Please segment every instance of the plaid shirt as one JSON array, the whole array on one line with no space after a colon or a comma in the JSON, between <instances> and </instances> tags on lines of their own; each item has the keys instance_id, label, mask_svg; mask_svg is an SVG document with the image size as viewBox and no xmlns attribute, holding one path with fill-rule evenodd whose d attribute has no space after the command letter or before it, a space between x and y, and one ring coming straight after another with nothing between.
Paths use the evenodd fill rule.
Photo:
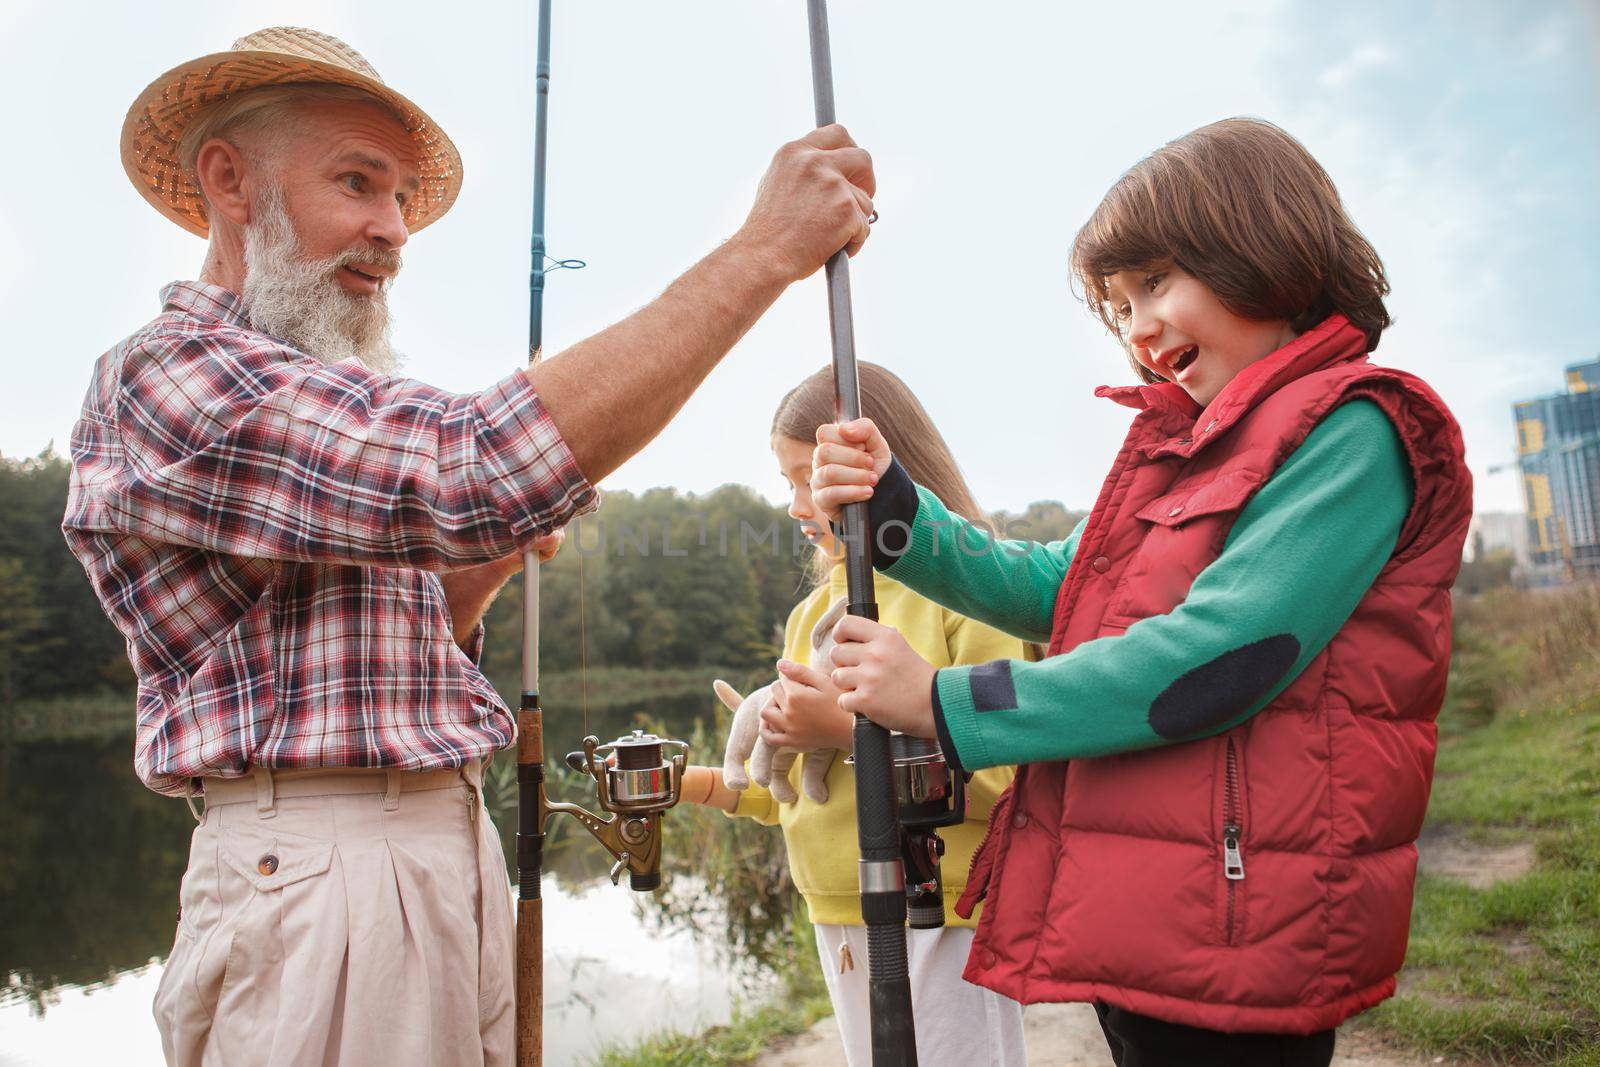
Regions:
<instances>
[{"instance_id":1,"label":"plaid shirt","mask_svg":"<svg viewBox=\"0 0 1600 1067\"><path fill-rule=\"evenodd\" d=\"M158 793L183 794L195 776L241 776L248 766L446 768L494 753L514 738L511 714L476 665L482 642L481 626L464 652L453 639L450 613L436 572L502 559L598 501L521 370L477 395L452 395L413 380L375 375L351 359L329 366L248 326L235 293L203 283L177 282L162 290L163 314L99 359L71 444L72 474L63 531L110 618L124 634L138 679L135 761L139 776Z\"/></svg>"}]
</instances>

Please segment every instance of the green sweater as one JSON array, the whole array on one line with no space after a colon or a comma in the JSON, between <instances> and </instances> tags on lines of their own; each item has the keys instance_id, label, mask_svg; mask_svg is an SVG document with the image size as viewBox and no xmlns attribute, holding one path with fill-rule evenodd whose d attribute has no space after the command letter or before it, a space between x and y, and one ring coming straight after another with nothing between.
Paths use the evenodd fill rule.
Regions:
<instances>
[{"instance_id":1,"label":"green sweater","mask_svg":"<svg viewBox=\"0 0 1600 1067\"><path fill-rule=\"evenodd\" d=\"M973 685L992 678L997 664L943 668L934 676L935 719L948 756L968 771L994 766L1090 757L1147 748L1222 732L1249 718L1292 682L1339 630L1389 559L1410 506L1412 492L1408 465L1398 435L1380 408L1369 400L1354 400L1338 408L1313 430L1241 511L1218 558L1197 576L1185 600L1169 613L1137 621L1120 635L1094 639L1042 662L1007 661L1016 707L980 712L974 708ZM1056 599L1085 524L1063 541L1043 544L1001 540L946 510L933 494L910 483L896 466L873 497L873 527L894 519L910 525L905 545L883 572L950 609L1032 642L1049 640ZM1164 736L1151 726L1151 709L1175 681L1245 647L1287 634L1298 640L1298 656L1254 699L1207 718L1213 725L1182 737Z\"/></svg>"}]
</instances>

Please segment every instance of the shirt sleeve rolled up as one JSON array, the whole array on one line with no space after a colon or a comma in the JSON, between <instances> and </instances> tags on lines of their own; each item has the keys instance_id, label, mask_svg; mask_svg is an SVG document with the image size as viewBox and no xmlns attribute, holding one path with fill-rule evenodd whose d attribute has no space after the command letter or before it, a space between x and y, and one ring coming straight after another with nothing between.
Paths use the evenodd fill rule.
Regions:
<instances>
[{"instance_id":1,"label":"shirt sleeve rolled up","mask_svg":"<svg viewBox=\"0 0 1600 1067\"><path fill-rule=\"evenodd\" d=\"M404 377L380 376L349 360L328 366L240 331L236 343L219 333L151 341L130 351L122 371L114 415L125 460L114 484L102 487L103 518L116 532L235 555L281 560L408 567L439 571L493 561L525 548L534 537L597 505L597 498L526 377L520 370L480 393L456 395Z\"/></svg>"}]
</instances>

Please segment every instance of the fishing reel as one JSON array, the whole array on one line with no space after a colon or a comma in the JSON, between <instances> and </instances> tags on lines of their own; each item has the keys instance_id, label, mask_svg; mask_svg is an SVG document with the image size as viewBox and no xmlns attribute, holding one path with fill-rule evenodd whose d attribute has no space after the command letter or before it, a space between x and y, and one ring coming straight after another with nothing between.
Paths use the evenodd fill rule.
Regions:
<instances>
[{"instance_id":1,"label":"fishing reel","mask_svg":"<svg viewBox=\"0 0 1600 1067\"><path fill-rule=\"evenodd\" d=\"M942 927L945 914L940 865L946 847L936 830L963 822L966 812L965 776L951 774L942 750L936 741L893 732L890 737L893 776L900 814L908 925L918 930Z\"/></svg>"},{"instance_id":2,"label":"fishing reel","mask_svg":"<svg viewBox=\"0 0 1600 1067\"><path fill-rule=\"evenodd\" d=\"M594 779L599 807L610 817L599 816L576 804L545 801L546 813L570 813L616 860L609 873L614 884L618 883L622 872L627 869L633 891L652 891L661 885L661 814L679 802L688 749L685 742L636 731L603 745L594 735L584 738L582 750L566 755L567 766ZM667 756L663 747L676 746L680 752Z\"/></svg>"}]
</instances>

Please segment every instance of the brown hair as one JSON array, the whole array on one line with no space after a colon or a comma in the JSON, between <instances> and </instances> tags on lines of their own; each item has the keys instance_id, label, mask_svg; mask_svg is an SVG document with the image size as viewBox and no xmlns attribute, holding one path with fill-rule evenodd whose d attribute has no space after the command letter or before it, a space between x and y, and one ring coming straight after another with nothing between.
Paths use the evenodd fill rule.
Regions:
<instances>
[{"instance_id":1,"label":"brown hair","mask_svg":"<svg viewBox=\"0 0 1600 1067\"><path fill-rule=\"evenodd\" d=\"M931 490L950 511L976 523L988 523L989 517L979 508L945 440L908 386L884 367L868 362L857 362L862 414L875 422L896 457L914 482ZM836 421L832 368L828 366L808 376L782 399L773 418L771 434L812 444L819 426ZM817 578L825 577L830 565L819 555Z\"/></svg>"},{"instance_id":2,"label":"brown hair","mask_svg":"<svg viewBox=\"0 0 1600 1067\"><path fill-rule=\"evenodd\" d=\"M1377 252L1351 221L1329 176L1303 145L1277 126L1260 119L1232 118L1201 127L1153 152L1118 179L1074 239L1070 256L1073 272L1091 310L1127 344L1107 291L1107 278L1123 270L1140 270L1170 261L1205 284L1230 311L1247 319L1285 319L1296 332L1304 332L1337 311L1365 333L1370 352L1391 320L1383 301L1390 288ZM1134 361L1129 358L1145 381L1161 381Z\"/></svg>"}]
</instances>

